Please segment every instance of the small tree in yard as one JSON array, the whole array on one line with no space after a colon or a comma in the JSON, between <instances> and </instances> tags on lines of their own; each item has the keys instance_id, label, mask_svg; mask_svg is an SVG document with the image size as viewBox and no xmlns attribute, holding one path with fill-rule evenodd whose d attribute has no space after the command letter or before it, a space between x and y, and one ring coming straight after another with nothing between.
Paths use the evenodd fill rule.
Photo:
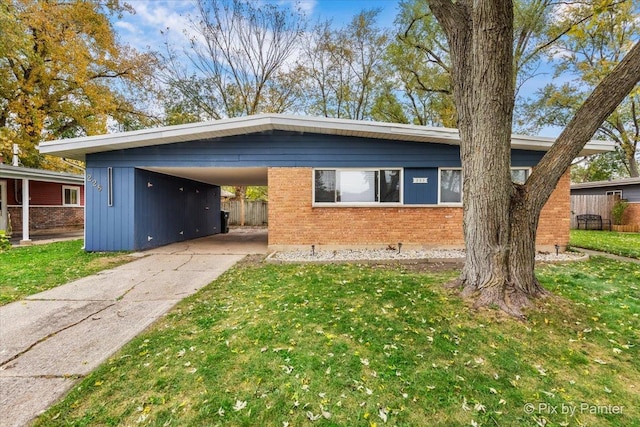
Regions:
<instances>
[{"instance_id":1,"label":"small tree in yard","mask_svg":"<svg viewBox=\"0 0 640 427\"><path fill-rule=\"evenodd\" d=\"M427 0L431 10L446 34L452 63L453 88L461 140L460 148L463 173L464 235L467 252L465 265L460 281L463 296L474 297L476 306L497 306L511 315L523 317L522 309L530 305L530 299L547 294L535 277L535 241L540 212L568 167L604 121L640 80L640 45L636 44L619 64L598 85L582 105L524 184L513 184L510 175L510 145L514 103L513 4L512 0Z\"/></svg>"},{"instance_id":2,"label":"small tree in yard","mask_svg":"<svg viewBox=\"0 0 640 427\"><path fill-rule=\"evenodd\" d=\"M612 211L613 221L615 225L623 225L623 220L624 214L628 206L628 202L623 199L619 199L615 201Z\"/></svg>"}]
</instances>

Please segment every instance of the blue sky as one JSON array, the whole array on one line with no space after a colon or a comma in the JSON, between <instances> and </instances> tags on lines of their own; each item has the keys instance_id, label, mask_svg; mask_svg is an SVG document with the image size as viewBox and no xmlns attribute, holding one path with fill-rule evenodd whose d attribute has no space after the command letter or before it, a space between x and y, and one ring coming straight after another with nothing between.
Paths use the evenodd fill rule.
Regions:
<instances>
[{"instance_id":1,"label":"blue sky","mask_svg":"<svg viewBox=\"0 0 640 427\"><path fill-rule=\"evenodd\" d=\"M175 47L187 44L184 31L189 29L189 17L194 11L194 0L126 0L137 12L133 15L125 14L122 19L114 20L114 26L122 43L131 46L140 51L150 50L164 52L164 37L161 32L166 34L170 43ZM349 22L355 14L367 9L379 9L378 26L391 29L398 11L400 0L254 0L252 1L285 5L298 4L309 18L312 24L318 21L331 20L337 28ZM536 78L528 82L522 90L521 94L532 93L538 88L549 82L552 77L548 74ZM545 136L557 136L558 130L547 128L540 133Z\"/></svg>"},{"instance_id":2,"label":"blue sky","mask_svg":"<svg viewBox=\"0 0 640 427\"><path fill-rule=\"evenodd\" d=\"M114 20L114 25L122 43L130 45L139 50L151 49L156 50L162 49L163 38L160 32L169 29L170 38L175 43L185 40L181 33L188 27L188 17L193 9L193 0L126 0L136 11L135 15L124 15L122 19ZM329 19L338 26L347 22L356 14L365 9L381 9L378 22L381 27L392 27L397 11L399 0L301 0L297 2L293 0L254 0L276 4L298 4L312 22Z\"/></svg>"}]
</instances>

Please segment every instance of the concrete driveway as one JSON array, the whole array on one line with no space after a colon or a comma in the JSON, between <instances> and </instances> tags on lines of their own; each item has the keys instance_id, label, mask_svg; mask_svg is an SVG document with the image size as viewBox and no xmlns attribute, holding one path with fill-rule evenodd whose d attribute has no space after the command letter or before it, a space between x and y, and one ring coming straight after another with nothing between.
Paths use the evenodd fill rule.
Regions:
<instances>
[{"instance_id":1,"label":"concrete driveway","mask_svg":"<svg viewBox=\"0 0 640 427\"><path fill-rule=\"evenodd\" d=\"M267 254L267 235L265 229L235 229L230 233L174 244L139 254L140 258L125 265L63 285L0 308L0 425L5 426L24 426L58 400L80 379L89 373L129 341L172 308L180 300L192 294L215 279L247 254Z\"/></svg>"}]
</instances>

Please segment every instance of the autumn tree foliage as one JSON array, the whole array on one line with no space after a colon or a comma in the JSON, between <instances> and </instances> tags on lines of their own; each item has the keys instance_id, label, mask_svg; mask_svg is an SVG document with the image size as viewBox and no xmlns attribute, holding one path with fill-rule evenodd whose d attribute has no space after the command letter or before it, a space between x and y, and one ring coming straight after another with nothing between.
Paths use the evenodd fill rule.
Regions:
<instances>
[{"instance_id":1,"label":"autumn tree foliage","mask_svg":"<svg viewBox=\"0 0 640 427\"><path fill-rule=\"evenodd\" d=\"M26 166L53 168L62 167L53 159L45 159L35 149L39 143L50 139L106 133L111 125L126 129L148 125L151 119L135 103L144 97L152 75L154 60L150 54L141 54L118 42L109 19L110 15L131 12L124 4L117 0L102 1L4 0L0 6L0 153L6 158L10 158L12 143L20 144L22 163Z\"/></svg>"},{"instance_id":2,"label":"autumn tree foliage","mask_svg":"<svg viewBox=\"0 0 640 427\"><path fill-rule=\"evenodd\" d=\"M571 22L576 22L565 36L557 40L548 53L555 64L554 78L564 76L560 83L550 82L541 89L520 120L528 123L531 130L535 132L543 125L563 126L597 84L616 66L640 38L639 5L631 0L613 3L603 3L595 6L588 3L569 3L563 9L563 13L557 17L550 30ZM617 153L599 156L595 159L586 159L586 165L576 170L576 174L596 179L606 179L607 175L640 176L638 163L640 142L640 89L635 88L599 127L598 136L616 143Z\"/></svg>"}]
</instances>

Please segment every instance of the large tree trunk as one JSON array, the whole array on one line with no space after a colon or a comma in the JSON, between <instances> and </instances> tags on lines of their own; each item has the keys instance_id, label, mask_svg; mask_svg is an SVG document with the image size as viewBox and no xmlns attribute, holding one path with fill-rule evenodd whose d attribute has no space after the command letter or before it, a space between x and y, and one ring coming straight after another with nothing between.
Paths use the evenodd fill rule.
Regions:
<instances>
[{"instance_id":1,"label":"large tree trunk","mask_svg":"<svg viewBox=\"0 0 640 427\"><path fill-rule=\"evenodd\" d=\"M567 168L600 126L640 79L640 44L634 47L616 69L602 81L581 107L554 144L535 168L525 185L512 184L510 173L510 144L514 96L512 55L513 13L511 0L459 0L455 3L448 0L428 0L432 11L447 34L452 60L454 96L461 139L461 160L464 178L464 235L467 252L465 266L461 277L462 295L475 298L475 306L496 306L513 316L523 317L523 311L530 303L530 299L547 294L535 277L535 241L540 212Z\"/></svg>"}]
</instances>

